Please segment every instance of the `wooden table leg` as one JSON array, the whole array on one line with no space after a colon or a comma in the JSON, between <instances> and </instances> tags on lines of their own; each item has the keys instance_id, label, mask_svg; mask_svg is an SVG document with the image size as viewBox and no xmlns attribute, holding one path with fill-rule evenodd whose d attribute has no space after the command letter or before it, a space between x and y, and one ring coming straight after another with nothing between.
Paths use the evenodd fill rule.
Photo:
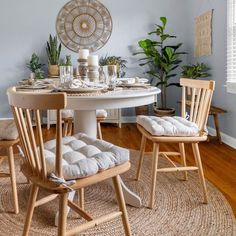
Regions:
<instances>
[{"instance_id":1,"label":"wooden table leg","mask_svg":"<svg viewBox=\"0 0 236 236\"><path fill-rule=\"evenodd\" d=\"M216 132L217 140L218 138L219 143L222 143L220 130L219 125L218 114L216 113L213 114L214 121Z\"/></svg>"}]
</instances>

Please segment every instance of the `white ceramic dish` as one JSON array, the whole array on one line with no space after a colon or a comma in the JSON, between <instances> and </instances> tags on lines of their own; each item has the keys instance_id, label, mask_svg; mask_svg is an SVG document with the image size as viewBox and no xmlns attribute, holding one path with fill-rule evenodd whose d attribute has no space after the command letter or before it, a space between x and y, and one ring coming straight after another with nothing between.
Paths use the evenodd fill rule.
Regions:
<instances>
[{"instance_id":1,"label":"white ceramic dish","mask_svg":"<svg viewBox=\"0 0 236 236\"><path fill-rule=\"evenodd\" d=\"M47 85L19 85L21 86L17 86L17 89L32 89L30 90L34 89L32 90L37 89L44 89L48 87Z\"/></svg>"},{"instance_id":2,"label":"white ceramic dish","mask_svg":"<svg viewBox=\"0 0 236 236\"><path fill-rule=\"evenodd\" d=\"M73 93L91 93L101 91L105 88L101 87L81 87L79 88L60 88L60 91L64 92Z\"/></svg>"}]
</instances>

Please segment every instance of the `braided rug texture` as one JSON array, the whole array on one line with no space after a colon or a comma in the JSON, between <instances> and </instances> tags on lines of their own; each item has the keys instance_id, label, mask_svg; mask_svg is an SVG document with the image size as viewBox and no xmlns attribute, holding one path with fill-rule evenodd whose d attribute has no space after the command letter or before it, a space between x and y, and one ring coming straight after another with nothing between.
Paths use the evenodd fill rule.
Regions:
<instances>
[{"instance_id":1,"label":"braided rug texture","mask_svg":"<svg viewBox=\"0 0 236 236\"><path fill-rule=\"evenodd\" d=\"M190 172L188 181L181 181L181 174L169 173L159 173L157 177L156 200L154 209L151 210L145 207L148 203L150 190L151 155L146 155L144 162L140 181L134 181L137 165L138 155L138 151L131 151L131 161L132 165L131 170L124 174L122 177L125 183L135 192L141 197L143 204L142 208L127 207L132 231L132 235L144 236L145 235L177 236L192 235L197 236L203 235L214 236L225 235L230 236L236 235L236 225L235 218L229 205L224 197L211 183L207 182L207 186L209 195L209 205L202 204L202 194L199 184L197 172ZM22 235L24 221L30 189L30 185L26 183L26 179L19 170L19 162L16 162L20 214L16 215L12 213L13 209L12 202L11 187L9 179L0 179L0 235L3 236L7 235L14 236ZM105 183L100 183L90 187L85 190L85 209L94 217L116 210L117 206L113 192L112 187ZM29 235L40 236L44 235L46 236L57 235L57 229L54 225L55 214L58 208L58 200L53 201L35 209ZM84 232L78 235L86 235L117 236L124 235L121 219L117 218L114 220ZM74 212L70 212L68 219L68 228L75 226L84 221L77 217ZM166 161L161 158L160 166L166 166ZM46 193L40 193L41 197ZM7 164L1 165L6 168Z\"/></svg>"}]
</instances>

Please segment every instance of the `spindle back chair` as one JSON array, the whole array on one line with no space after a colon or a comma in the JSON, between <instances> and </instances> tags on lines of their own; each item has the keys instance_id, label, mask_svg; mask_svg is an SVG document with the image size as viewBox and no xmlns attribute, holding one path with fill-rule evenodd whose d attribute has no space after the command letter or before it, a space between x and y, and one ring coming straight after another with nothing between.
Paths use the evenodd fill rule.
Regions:
<instances>
[{"instance_id":1,"label":"spindle back chair","mask_svg":"<svg viewBox=\"0 0 236 236\"><path fill-rule=\"evenodd\" d=\"M171 136L156 136L149 133L145 128L138 124L137 126L142 135L139 162L136 178L138 180L140 177L142 164L144 157L146 142L147 138L153 142L153 151L152 172L151 193L149 205L149 208L153 208L154 204L155 191L156 187L156 180L157 172L164 172L183 171L184 176L184 180L187 180L187 171L194 170L198 170L201 186L203 190L204 199L204 203L207 203L207 193L203 170L201 160L198 144L199 142L207 140L206 126L213 93L215 86L215 81L209 81L186 79L180 79L180 83L182 87L182 107L181 116L184 118L189 118L189 120L197 125L199 132L197 136L183 136L179 137ZM186 166L186 160L184 143L192 143L193 153L195 158L196 166ZM179 143L179 152L159 152L159 145L162 143ZM158 168L158 160L159 156L166 158L170 162L173 167L163 168ZM175 164L168 156L181 156L181 167Z\"/></svg>"},{"instance_id":2,"label":"spindle back chair","mask_svg":"<svg viewBox=\"0 0 236 236\"><path fill-rule=\"evenodd\" d=\"M44 154L44 147L43 132L40 117L40 110L56 110L57 114L56 130L55 175L59 178L63 178L62 167L62 125L61 110L66 108L67 102L67 95L64 93L50 93L26 92L16 91L15 87L8 89L7 93L10 106L11 106L19 134L20 141L24 156L23 158L24 162L22 167L22 171L26 177L31 181L31 190L23 233L24 236L28 235L31 221L35 207L42 205L59 197L59 218L58 235L62 236L69 235L73 235L82 231L96 226L101 223L109 221L117 217L121 216L123 221L124 230L126 235L131 235L130 227L122 190L119 180L119 174L123 173L131 167L129 162L96 174L87 178L77 179L73 185L69 187L64 185L59 185L49 179ZM109 178L112 178L117 197L118 204L120 210L95 219L94 219L80 207L72 201L68 200L68 192L79 190ZM69 207L89 222L80 225L72 229L66 231L67 212L67 207ZM39 189L43 189L51 193L50 195L41 199L37 200L37 197ZM36 115L35 129L34 129L30 114L32 110Z\"/></svg>"}]
</instances>

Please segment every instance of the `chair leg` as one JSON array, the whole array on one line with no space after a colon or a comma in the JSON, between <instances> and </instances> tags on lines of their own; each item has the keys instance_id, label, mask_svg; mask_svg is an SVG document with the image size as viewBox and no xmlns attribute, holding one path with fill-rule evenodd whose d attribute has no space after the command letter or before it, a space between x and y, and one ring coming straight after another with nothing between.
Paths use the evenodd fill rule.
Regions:
<instances>
[{"instance_id":1,"label":"chair leg","mask_svg":"<svg viewBox=\"0 0 236 236\"><path fill-rule=\"evenodd\" d=\"M68 202L67 196L68 198L67 193L64 193L60 195L59 206L59 219L58 232L58 236L65 236L66 234L67 212L67 200Z\"/></svg>"},{"instance_id":2,"label":"chair leg","mask_svg":"<svg viewBox=\"0 0 236 236\"><path fill-rule=\"evenodd\" d=\"M82 189L79 189L79 205L81 209L84 209L84 188L80 188Z\"/></svg>"},{"instance_id":3,"label":"chair leg","mask_svg":"<svg viewBox=\"0 0 236 236\"><path fill-rule=\"evenodd\" d=\"M15 215L16 214L20 213L19 212L18 198L17 191L16 178L15 173L14 156L13 152L13 148L11 145L8 149L8 158L9 164L10 174L12 189L14 204Z\"/></svg>"},{"instance_id":4,"label":"chair leg","mask_svg":"<svg viewBox=\"0 0 236 236\"><path fill-rule=\"evenodd\" d=\"M122 218L123 226L125 231L125 235L127 236L131 236L131 231L128 216L126 206L125 204L123 192L121 186L118 176L116 176L112 178L113 183L116 194L117 199L120 211L122 212Z\"/></svg>"},{"instance_id":5,"label":"chair leg","mask_svg":"<svg viewBox=\"0 0 236 236\"><path fill-rule=\"evenodd\" d=\"M184 167L188 166L186 164L186 159L185 148L184 143L179 143L179 147L181 156L181 163ZM183 175L184 180L187 180L187 171L185 171L184 170Z\"/></svg>"},{"instance_id":6,"label":"chair leg","mask_svg":"<svg viewBox=\"0 0 236 236\"><path fill-rule=\"evenodd\" d=\"M144 157L146 142L146 138L143 134L142 137L140 151L139 162L136 176L136 180L139 180L141 174L141 170Z\"/></svg>"},{"instance_id":7,"label":"chair leg","mask_svg":"<svg viewBox=\"0 0 236 236\"><path fill-rule=\"evenodd\" d=\"M156 184L157 170L158 165L159 151L159 144L155 143L153 145L153 153L152 168L151 185L151 193L149 207L150 208L152 209L154 205L155 192L156 188Z\"/></svg>"},{"instance_id":8,"label":"chair leg","mask_svg":"<svg viewBox=\"0 0 236 236\"><path fill-rule=\"evenodd\" d=\"M64 121L63 130L62 134L64 138L67 134L68 130L68 121Z\"/></svg>"},{"instance_id":9,"label":"chair leg","mask_svg":"<svg viewBox=\"0 0 236 236\"><path fill-rule=\"evenodd\" d=\"M101 122L99 121L97 121L98 137L101 141L103 139L102 136L101 126Z\"/></svg>"},{"instance_id":10,"label":"chair leg","mask_svg":"<svg viewBox=\"0 0 236 236\"><path fill-rule=\"evenodd\" d=\"M26 217L25 220L24 228L23 232L23 236L28 236L30 226L32 219L33 214L36 200L37 199L38 191L39 188L36 185L32 184L31 189L29 200L28 204Z\"/></svg>"},{"instance_id":11,"label":"chair leg","mask_svg":"<svg viewBox=\"0 0 236 236\"><path fill-rule=\"evenodd\" d=\"M68 126L68 134L66 135L71 136L72 136L73 122L74 121L70 120Z\"/></svg>"},{"instance_id":12,"label":"chair leg","mask_svg":"<svg viewBox=\"0 0 236 236\"><path fill-rule=\"evenodd\" d=\"M201 185L203 191L204 199L204 203L208 204L207 195L207 191L204 175L201 159L199 150L198 143L193 143L192 146L195 159L198 169L199 177Z\"/></svg>"}]
</instances>

